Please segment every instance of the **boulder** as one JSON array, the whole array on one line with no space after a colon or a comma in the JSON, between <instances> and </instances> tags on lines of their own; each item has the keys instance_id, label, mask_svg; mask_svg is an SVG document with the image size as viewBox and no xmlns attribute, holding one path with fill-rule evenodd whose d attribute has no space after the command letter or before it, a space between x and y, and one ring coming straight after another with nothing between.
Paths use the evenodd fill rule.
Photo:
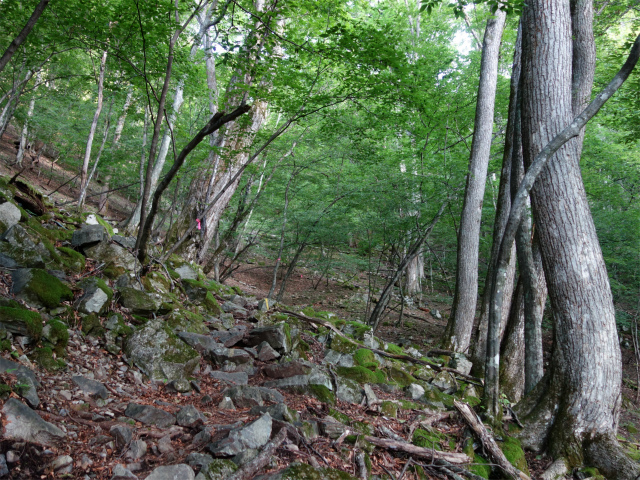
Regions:
<instances>
[{"instance_id":1,"label":"boulder","mask_svg":"<svg viewBox=\"0 0 640 480\"><path fill-rule=\"evenodd\" d=\"M223 381L230 384L237 385L248 385L248 376L247 372L226 372L217 370L219 371L211 371L210 376L215 379Z\"/></svg>"},{"instance_id":2,"label":"boulder","mask_svg":"<svg viewBox=\"0 0 640 480\"><path fill-rule=\"evenodd\" d=\"M17 224L10 228L0 236L0 251L3 255L4 260L3 263L13 263L20 266L30 268L44 268L46 263L50 263L51 259L49 252L39 240L32 238L21 225ZM6 261L10 258L10 262Z\"/></svg>"},{"instance_id":3,"label":"boulder","mask_svg":"<svg viewBox=\"0 0 640 480\"><path fill-rule=\"evenodd\" d=\"M119 290L120 298L120 302L125 308L129 309L132 313L140 315L149 316L157 312L160 308L162 301L161 297L157 294L149 293L130 287L126 287Z\"/></svg>"},{"instance_id":4,"label":"boulder","mask_svg":"<svg viewBox=\"0 0 640 480\"><path fill-rule=\"evenodd\" d=\"M272 418L267 412L256 420L240 428L231 431L228 437L224 439L209 445L208 448L210 452L217 456L233 456L247 449L256 449L262 447L269 441L272 428Z\"/></svg>"},{"instance_id":5,"label":"boulder","mask_svg":"<svg viewBox=\"0 0 640 480\"><path fill-rule=\"evenodd\" d=\"M183 288L189 300L195 304L199 305L205 302L208 291L206 287L202 283L195 280L183 280L182 282Z\"/></svg>"},{"instance_id":6,"label":"boulder","mask_svg":"<svg viewBox=\"0 0 640 480\"><path fill-rule=\"evenodd\" d=\"M466 375L468 375L473 367L473 363L469 360L468 360L467 356L462 353L457 353L457 352L452 355L449 365L452 368Z\"/></svg>"},{"instance_id":7,"label":"boulder","mask_svg":"<svg viewBox=\"0 0 640 480\"><path fill-rule=\"evenodd\" d=\"M33 408L38 407L40 400L37 393L37 388L41 387L34 373L30 369L12 361L0 357L0 373L5 373L9 372L15 375L20 386L17 390L17 393L26 400L29 405Z\"/></svg>"},{"instance_id":8,"label":"boulder","mask_svg":"<svg viewBox=\"0 0 640 480\"><path fill-rule=\"evenodd\" d=\"M82 250L92 247L101 242L108 240L108 235L105 228L99 224L84 224L80 229L74 231L71 242L72 246Z\"/></svg>"},{"instance_id":9,"label":"boulder","mask_svg":"<svg viewBox=\"0 0 640 480\"><path fill-rule=\"evenodd\" d=\"M264 374L269 377L274 379L278 379L301 375L305 375L310 373L313 365L308 363L297 360L276 364L266 365L263 369Z\"/></svg>"},{"instance_id":10,"label":"boulder","mask_svg":"<svg viewBox=\"0 0 640 480\"><path fill-rule=\"evenodd\" d=\"M12 292L19 298L31 305L38 308L44 307L52 309L59 306L62 301L73 299L73 294L69 287L63 284L59 279L43 270L36 268L24 268L16 270L12 274Z\"/></svg>"},{"instance_id":11,"label":"boulder","mask_svg":"<svg viewBox=\"0 0 640 480\"><path fill-rule=\"evenodd\" d=\"M209 360L215 365L221 365L227 362L232 362L236 364L244 364L252 362L253 358L246 350L225 348L223 344L218 343L210 336L186 332L179 332L178 337L196 350L205 358Z\"/></svg>"},{"instance_id":12,"label":"boulder","mask_svg":"<svg viewBox=\"0 0 640 480\"><path fill-rule=\"evenodd\" d=\"M211 459L213 460L203 467L199 474L206 480L225 480L239 468L233 461L226 459ZM197 476L195 480L198 480Z\"/></svg>"},{"instance_id":13,"label":"boulder","mask_svg":"<svg viewBox=\"0 0 640 480\"><path fill-rule=\"evenodd\" d=\"M125 415L130 418L132 418L146 425L154 425L161 428L165 428L175 424L177 420L175 416L163 410L147 405L143 405L132 403L130 403L125 410Z\"/></svg>"},{"instance_id":14,"label":"boulder","mask_svg":"<svg viewBox=\"0 0 640 480\"><path fill-rule=\"evenodd\" d=\"M105 264L104 273L110 278L116 278L121 275L126 271L135 271L140 268L140 265L129 251L117 244L107 241L103 241L95 245L84 249L85 255L98 261Z\"/></svg>"},{"instance_id":15,"label":"boulder","mask_svg":"<svg viewBox=\"0 0 640 480\"><path fill-rule=\"evenodd\" d=\"M283 403L285 399L283 395L276 390L264 387L248 386L234 386L222 392L223 397L227 397L231 399L236 406L240 408L248 408L256 406L263 406L265 401L273 403Z\"/></svg>"},{"instance_id":16,"label":"boulder","mask_svg":"<svg viewBox=\"0 0 640 480\"><path fill-rule=\"evenodd\" d=\"M42 318L39 313L33 311L20 308L4 307L0 307L0 328L17 335L26 336L36 341L40 339L43 329L42 322Z\"/></svg>"},{"instance_id":17,"label":"boulder","mask_svg":"<svg viewBox=\"0 0 640 480\"><path fill-rule=\"evenodd\" d=\"M73 382L84 392L89 394L93 397L105 399L109 398L109 392L106 388L102 383L95 380L76 375L72 377Z\"/></svg>"},{"instance_id":18,"label":"boulder","mask_svg":"<svg viewBox=\"0 0 640 480\"><path fill-rule=\"evenodd\" d=\"M127 426L123 425L113 425L109 431L110 434L114 437L115 441L117 447L122 448L128 446L131 442L133 438L133 429Z\"/></svg>"},{"instance_id":19,"label":"boulder","mask_svg":"<svg viewBox=\"0 0 640 480\"><path fill-rule=\"evenodd\" d=\"M4 232L11 227L15 225L19 222L21 218L21 214L20 209L13 204L9 202L5 202L0 205L0 232Z\"/></svg>"},{"instance_id":20,"label":"boulder","mask_svg":"<svg viewBox=\"0 0 640 480\"><path fill-rule=\"evenodd\" d=\"M77 310L86 314L96 313L99 315L108 307L113 296L113 290L101 279L94 277L92 277L80 283L79 285L84 291L83 295L78 300L75 305Z\"/></svg>"},{"instance_id":21,"label":"boulder","mask_svg":"<svg viewBox=\"0 0 640 480\"><path fill-rule=\"evenodd\" d=\"M353 404L359 405L362 401L364 397L363 390L361 386L355 380L347 379L342 377L338 377L336 392L336 397L340 400Z\"/></svg>"},{"instance_id":22,"label":"boulder","mask_svg":"<svg viewBox=\"0 0 640 480\"><path fill-rule=\"evenodd\" d=\"M458 390L458 385L456 379L450 372L444 371L437 374L430 383L444 393L448 394L452 394Z\"/></svg>"},{"instance_id":23,"label":"boulder","mask_svg":"<svg viewBox=\"0 0 640 480\"><path fill-rule=\"evenodd\" d=\"M197 280L198 277L196 271L192 267L187 264L185 264L178 267L173 270L177 273L181 280Z\"/></svg>"},{"instance_id":24,"label":"boulder","mask_svg":"<svg viewBox=\"0 0 640 480\"><path fill-rule=\"evenodd\" d=\"M128 337L125 343L124 350L130 360L150 378L154 380L173 380L190 376L200 361L200 357L196 351L182 341L166 326L162 320L155 320L148 323Z\"/></svg>"},{"instance_id":25,"label":"boulder","mask_svg":"<svg viewBox=\"0 0 640 480\"><path fill-rule=\"evenodd\" d=\"M134 462L140 459L146 455L147 451L147 443L142 440L135 440L130 443L128 448L125 454L125 458L130 462Z\"/></svg>"},{"instance_id":26,"label":"boulder","mask_svg":"<svg viewBox=\"0 0 640 480\"><path fill-rule=\"evenodd\" d=\"M180 426L192 428L196 426L204 424L206 420L205 416L200 412L192 405L187 405L180 410L176 416L177 422Z\"/></svg>"},{"instance_id":27,"label":"boulder","mask_svg":"<svg viewBox=\"0 0 640 480\"><path fill-rule=\"evenodd\" d=\"M286 353L290 352L295 347L292 343L292 338L289 325L283 322L278 324L269 326L255 328L250 331L245 341L248 346L255 346L259 345L263 342L267 342L273 349Z\"/></svg>"},{"instance_id":28,"label":"boulder","mask_svg":"<svg viewBox=\"0 0 640 480\"><path fill-rule=\"evenodd\" d=\"M156 467L147 478L144 480L195 480L195 474L192 468L186 464L179 464L175 465Z\"/></svg>"},{"instance_id":29,"label":"boulder","mask_svg":"<svg viewBox=\"0 0 640 480\"><path fill-rule=\"evenodd\" d=\"M110 480L138 480L138 477L134 475L131 471L127 469L121 464L117 464L112 471L113 475Z\"/></svg>"},{"instance_id":30,"label":"boulder","mask_svg":"<svg viewBox=\"0 0 640 480\"><path fill-rule=\"evenodd\" d=\"M66 437L65 433L56 426L44 420L36 413L23 403L16 399L10 398L4 405L2 410L4 417L3 421L4 425L4 440L22 441L34 443L45 446L54 446L60 444Z\"/></svg>"}]
</instances>

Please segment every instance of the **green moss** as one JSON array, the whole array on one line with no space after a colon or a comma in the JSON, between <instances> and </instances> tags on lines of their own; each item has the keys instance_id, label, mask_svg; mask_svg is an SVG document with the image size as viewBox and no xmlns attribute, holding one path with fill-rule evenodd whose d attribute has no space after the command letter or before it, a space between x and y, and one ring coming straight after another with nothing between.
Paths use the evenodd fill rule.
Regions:
<instances>
[{"instance_id":1,"label":"green moss","mask_svg":"<svg viewBox=\"0 0 640 480\"><path fill-rule=\"evenodd\" d=\"M95 313L93 313L86 316L82 319L82 331L85 335L89 336L100 337L104 334L104 330L98 317Z\"/></svg>"},{"instance_id":2,"label":"green moss","mask_svg":"<svg viewBox=\"0 0 640 480\"><path fill-rule=\"evenodd\" d=\"M125 273L125 271L124 267L116 266L113 264L109 264L103 269L103 273L107 278L111 279L115 279L119 277L123 274Z\"/></svg>"},{"instance_id":3,"label":"green moss","mask_svg":"<svg viewBox=\"0 0 640 480\"><path fill-rule=\"evenodd\" d=\"M333 392L323 385L309 385L309 390L313 396L322 402L327 403L333 405L335 404L335 396Z\"/></svg>"},{"instance_id":4,"label":"green moss","mask_svg":"<svg viewBox=\"0 0 640 480\"><path fill-rule=\"evenodd\" d=\"M73 294L71 290L58 279L41 269L31 269L31 279L28 283L26 289L31 294L35 295L42 305L48 308L54 308L59 306L63 300L73 300Z\"/></svg>"},{"instance_id":5,"label":"green moss","mask_svg":"<svg viewBox=\"0 0 640 480\"><path fill-rule=\"evenodd\" d=\"M411 375L406 372L400 368L392 367L388 369L388 378L399 386L403 388L408 386L416 382L416 379Z\"/></svg>"},{"instance_id":6,"label":"green moss","mask_svg":"<svg viewBox=\"0 0 640 480\"><path fill-rule=\"evenodd\" d=\"M338 421L344 424L345 425L349 425L351 420L350 417L343 413L333 408L329 408L329 415L331 416Z\"/></svg>"},{"instance_id":7,"label":"green moss","mask_svg":"<svg viewBox=\"0 0 640 480\"><path fill-rule=\"evenodd\" d=\"M0 399L4 400L8 398L12 391L12 387L4 383L0 383Z\"/></svg>"},{"instance_id":8,"label":"green moss","mask_svg":"<svg viewBox=\"0 0 640 480\"><path fill-rule=\"evenodd\" d=\"M54 358L54 353L51 347L42 347L41 348L37 348L30 354L30 359L37 364L48 371L53 372L61 370L66 367L64 360Z\"/></svg>"},{"instance_id":9,"label":"green moss","mask_svg":"<svg viewBox=\"0 0 640 480\"><path fill-rule=\"evenodd\" d=\"M108 300L107 303L111 302L111 301L113 297L113 291L108 285L102 278L96 278L96 282L98 287L108 296Z\"/></svg>"},{"instance_id":10,"label":"green moss","mask_svg":"<svg viewBox=\"0 0 640 480\"><path fill-rule=\"evenodd\" d=\"M339 375L357 382L361 384L369 383L376 384L385 382L386 378L383 371L379 370L375 370L373 371L365 367L359 366L352 367L337 367L336 371Z\"/></svg>"},{"instance_id":11,"label":"green moss","mask_svg":"<svg viewBox=\"0 0 640 480\"><path fill-rule=\"evenodd\" d=\"M84 270L86 264L86 260L84 256L80 253L70 248L66 247L57 247L61 263L67 273L78 273Z\"/></svg>"},{"instance_id":12,"label":"green moss","mask_svg":"<svg viewBox=\"0 0 640 480\"><path fill-rule=\"evenodd\" d=\"M205 299L204 305L207 310L213 315L219 315L222 311L219 304L211 292L207 292Z\"/></svg>"},{"instance_id":13,"label":"green moss","mask_svg":"<svg viewBox=\"0 0 640 480\"><path fill-rule=\"evenodd\" d=\"M375 357L372 351L368 349L361 348L356 351L353 357L355 364L361 366L368 367L372 367L370 366L376 367L379 365L375 358Z\"/></svg>"},{"instance_id":14,"label":"green moss","mask_svg":"<svg viewBox=\"0 0 640 480\"><path fill-rule=\"evenodd\" d=\"M638 432L638 430L633 424L629 423L628 423L624 425L624 426L628 432L632 434L637 434Z\"/></svg>"},{"instance_id":15,"label":"green moss","mask_svg":"<svg viewBox=\"0 0 640 480\"><path fill-rule=\"evenodd\" d=\"M28 336L36 340L39 340L41 336L43 327L42 323L42 319L39 313L20 308L4 307L0 307L0 323L4 323L5 325L14 324L24 324L24 327Z\"/></svg>"},{"instance_id":16,"label":"green moss","mask_svg":"<svg viewBox=\"0 0 640 480\"><path fill-rule=\"evenodd\" d=\"M234 463L230 460L226 459L214 459L212 462L202 468L201 472L203 472L208 480L223 480L229 476L236 471L239 467Z\"/></svg>"},{"instance_id":17,"label":"green moss","mask_svg":"<svg viewBox=\"0 0 640 480\"><path fill-rule=\"evenodd\" d=\"M305 308L302 311L303 314L310 317L316 317L316 313L314 309L310 306Z\"/></svg>"},{"instance_id":18,"label":"green moss","mask_svg":"<svg viewBox=\"0 0 640 480\"><path fill-rule=\"evenodd\" d=\"M307 464L302 464L294 463L282 472L282 480L358 480L354 477L343 471L329 468L323 468L317 469Z\"/></svg>"},{"instance_id":19,"label":"green moss","mask_svg":"<svg viewBox=\"0 0 640 480\"><path fill-rule=\"evenodd\" d=\"M359 347L353 343L352 343L340 336L334 335L331 340L330 348L340 353L353 354L357 351Z\"/></svg>"},{"instance_id":20,"label":"green moss","mask_svg":"<svg viewBox=\"0 0 640 480\"><path fill-rule=\"evenodd\" d=\"M468 403L471 407L475 407L481 404L481 399L477 397L467 396L468 397L464 397L463 401L466 403Z\"/></svg>"},{"instance_id":21,"label":"green moss","mask_svg":"<svg viewBox=\"0 0 640 480\"><path fill-rule=\"evenodd\" d=\"M395 402L387 401L383 401L381 405L381 411L382 415L384 415L388 417L397 418L398 406Z\"/></svg>"},{"instance_id":22,"label":"green moss","mask_svg":"<svg viewBox=\"0 0 640 480\"><path fill-rule=\"evenodd\" d=\"M386 346L385 351L389 353L397 355L401 355L404 353L402 348L394 344L388 343L387 342Z\"/></svg>"},{"instance_id":23,"label":"green moss","mask_svg":"<svg viewBox=\"0 0 640 480\"><path fill-rule=\"evenodd\" d=\"M22 307L19 302L15 300L0 296L0 307L6 307L22 309Z\"/></svg>"},{"instance_id":24,"label":"green moss","mask_svg":"<svg viewBox=\"0 0 640 480\"><path fill-rule=\"evenodd\" d=\"M58 356L66 356L66 348L68 344L69 336L67 325L63 322L58 319L52 319L46 324L49 328L49 335L50 339L54 340L53 348L55 352Z\"/></svg>"},{"instance_id":25,"label":"green moss","mask_svg":"<svg viewBox=\"0 0 640 480\"><path fill-rule=\"evenodd\" d=\"M7 339L2 339L4 340L0 340L0 351L10 351L11 349L11 342Z\"/></svg>"},{"instance_id":26,"label":"green moss","mask_svg":"<svg viewBox=\"0 0 640 480\"><path fill-rule=\"evenodd\" d=\"M500 445L505 457L509 460L512 465L528 475L529 473L527 462L519 439L512 437L506 437L504 441Z\"/></svg>"},{"instance_id":27,"label":"green moss","mask_svg":"<svg viewBox=\"0 0 640 480\"><path fill-rule=\"evenodd\" d=\"M483 457L479 455L474 453L472 465L469 466L469 471L483 478L488 479L490 475L491 471L491 466L487 460Z\"/></svg>"},{"instance_id":28,"label":"green moss","mask_svg":"<svg viewBox=\"0 0 640 480\"><path fill-rule=\"evenodd\" d=\"M423 405L419 403L401 399L399 401L402 408L402 409L407 410L420 410L424 409L424 405Z\"/></svg>"},{"instance_id":29,"label":"green moss","mask_svg":"<svg viewBox=\"0 0 640 480\"><path fill-rule=\"evenodd\" d=\"M306 342L304 340L300 339L297 347L300 352L306 352L310 351L310 345Z\"/></svg>"},{"instance_id":30,"label":"green moss","mask_svg":"<svg viewBox=\"0 0 640 480\"><path fill-rule=\"evenodd\" d=\"M432 448L439 451L442 451L444 447L448 445L448 441L447 436L435 430L431 431L418 428L415 431L412 438L412 444L425 448Z\"/></svg>"},{"instance_id":31,"label":"green moss","mask_svg":"<svg viewBox=\"0 0 640 480\"><path fill-rule=\"evenodd\" d=\"M358 322L348 322L348 323L352 328L353 326L353 337L361 340L364 338L365 334L372 331L371 327L365 324Z\"/></svg>"},{"instance_id":32,"label":"green moss","mask_svg":"<svg viewBox=\"0 0 640 480\"><path fill-rule=\"evenodd\" d=\"M95 215L97 222L104 227L107 231L111 238L114 234L113 227L107 222L98 215Z\"/></svg>"}]
</instances>

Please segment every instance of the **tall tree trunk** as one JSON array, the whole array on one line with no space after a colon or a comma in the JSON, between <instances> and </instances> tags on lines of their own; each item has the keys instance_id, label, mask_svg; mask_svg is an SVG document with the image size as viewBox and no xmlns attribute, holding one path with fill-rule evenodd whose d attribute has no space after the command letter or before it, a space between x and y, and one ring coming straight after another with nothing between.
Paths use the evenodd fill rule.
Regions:
<instances>
[{"instance_id":1,"label":"tall tree trunk","mask_svg":"<svg viewBox=\"0 0 640 480\"><path fill-rule=\"evenodd\" d=\"M522 36L522 27L520 23L518 29L511 76L509 105L507 125L505 135L505 143L499 188L498 199L493 230L491 255L487 271L478 325L474 336L475 340L472 345L471 358L473 365L474 373L479 376L483 374L486 352L487 333L494 272L497 261L500 245L511 206L511 194L510 190L511 180L512 158L514 154L514 148L518 148L519 139L515 137L516 133L517 104L521 66ZM508 315L510 300L509 285L513 285L513 274L508 274L510 281L505 289L506 296L501 318L503 324ZM515 255L511 255L511 261L514 265L508 269L515 271Z\"/></svg>"},{"instance_id":2,"label":"tall tree trunk","mask_svg":"<svg viewBox=\"0 0 640 480\"><path fill-rule=\"evenodd\" d=\"M492 138L500 43L505 22L506 14L500 9L487 22L483 44L480 79L476 112L474 132L464 203L458 238L456 285L452 313L445 332L444 347L464 353L469 348L476 310L478 283L478 258L479 238L484 192Z\"/></svg>"},{"instance_id":3,"label":"tall tree trunk","mask_svg":"<svg viewBox=\"0 0 640 480\"><path fill-rule=\"evenodd\" d=\"M22 162L27 145L28 141L29 129L29 123L33 115L35 107L36 96L36 92L41 80L39 72L36 78L36 83L35 83L26 118L23 127L19 143L19 147L15 163L20 166L22 166Z\"/></svg>"},{"instance_id":4,"label":"tall tree trunk","mask_svg":"<svg viewBox=\"0 0 640 480\"><path fill-rule=\"evenodd\" d=\"M103 103L104 81L107 57L107 53L106 49L103 53L100 64L98 83L98 92L97 105L89 132L81 172L80 191L81 193L78 199L78 205L81 206L82 194L86 189L88 181L87 177L93 141L99 118L102 109Z\"/></svg>"},{"instance_id":5,"label":"tall tree trunk","mask_svg":"<svg viewBox=\"0 0 640 480\"><path fill-rule=\"evenodd\" d=\"M522 374L525 369L524 308L524 287L522 281L522 276L518 280L510 306L510 310L507 325L501 343L500 353L502 358L508 358L509 360L500 364L499 378L500 378L501 393L505 394L511 402L516 402L520 400L524 392L525 386L524 378Z\"/></svg>"},{"instance_id":6,"label":"tall tree trunk","mask_svg":"<svg viewBox=\"0 0 640 480\"><path fill-rule=\"evenodd\" d=\"M408 265L406 275L407 280L406 293L409 296L419 295L422 289L421 281L424 277L424 258L421 251L421 254L417 255Z\"/></svg>"},{"instance_id":7,"label":"tall tree trunk","mask_svg":"<svg viewBox=\"0 0 640 480\"><path fill-rule=\"evenodd\" d=\"M19 103L19 100L26 86L34 74L34 70L27 70L23 80L21 81L16 80L12 86L11 93L9 94L7 102L3 108L2 112L0 114L0 137L4 134L12 118ZM21 70L19 75L21 74L23 70Z\"/></svg>"}]
</instances>

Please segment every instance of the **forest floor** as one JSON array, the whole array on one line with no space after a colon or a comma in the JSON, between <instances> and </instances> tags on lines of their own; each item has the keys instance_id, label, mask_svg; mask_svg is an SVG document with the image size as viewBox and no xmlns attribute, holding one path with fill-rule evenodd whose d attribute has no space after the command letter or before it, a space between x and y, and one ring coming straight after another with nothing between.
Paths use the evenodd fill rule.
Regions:
<instances>
[{"instance_id":1,"label":"forest floor","mask_svg":"<svg viewBox=\"0 0 640 480\"><path fill-rule=\"evenodd\" d=\"M303 308L311 305L315 310L331 311L341 318L363 320L367 312L366 293L368 289L368 279L364 273L351 279L348 283L326 278L319 278L312 270L302 267L297 269L288 281L286 293L283 299L283 304ZM399 304L384 318L376 335L385 340L398 344L421 344L425 349L436 348L443 333L451 307L450 302L451 297L442 292L429 291L420 302L404 306L401 318ZM73 179L76 174L65 170L59 163L43 156L35 165L30 158L26 160L24 170L12 164L17 150L14 143L18 138L14 129L10 127L0 141L0 175L12 176L20 172L20 177L38 188L45 194L53 193L50 197L58 206L72 202L77 195L78 181ZM623 407L620 423L620 439L640 448L640 389L638 385L640 378L631 333L621 331L623 364ZM230 286L237 286L247 294L259 298L266 297L271 286L273 271L272 259L256 255L250 255L225 283ZM104 217L111 221L122 221L135 205L116 192L109 195L109 209ZM84 360L77 360L87 365L101 363L96 357L107 354L95 345L88 345L88 351L83 351ZM527 455L534 479L550 462L548 458ZM173 401L161 390L154 389L143 393L149 402ZM215 412L215 404L211 407L209 415L224 415L220 422L231 422L230 413ZM88 209L96 210L99 196L88 197ZM551 345L551 331L546 331L545 335L546 345ZM78 419L78 424L91 427L91 421Z\"/></svg>"}]
</instances>

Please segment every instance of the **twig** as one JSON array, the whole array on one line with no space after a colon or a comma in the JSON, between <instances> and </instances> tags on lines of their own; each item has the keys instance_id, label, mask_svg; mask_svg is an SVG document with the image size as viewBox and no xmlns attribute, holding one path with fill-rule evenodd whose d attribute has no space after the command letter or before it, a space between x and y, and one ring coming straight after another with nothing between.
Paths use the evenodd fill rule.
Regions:
<instances>
[{"instance_id":1,"label":"twig","mask_svg":"<svg viewBox=\"0 0 640 480\"><path fill-rule=\"evenodd\" d=\"M447 452L438 451L430 448L419 447L407 442L402 442L370 436L365 436L364 440L376 446L390 450L394 450L399 451L430 460L441 459L453 464L467 464L471 462L470 457L463 453Z\"/></svg>"}]
</instances>

